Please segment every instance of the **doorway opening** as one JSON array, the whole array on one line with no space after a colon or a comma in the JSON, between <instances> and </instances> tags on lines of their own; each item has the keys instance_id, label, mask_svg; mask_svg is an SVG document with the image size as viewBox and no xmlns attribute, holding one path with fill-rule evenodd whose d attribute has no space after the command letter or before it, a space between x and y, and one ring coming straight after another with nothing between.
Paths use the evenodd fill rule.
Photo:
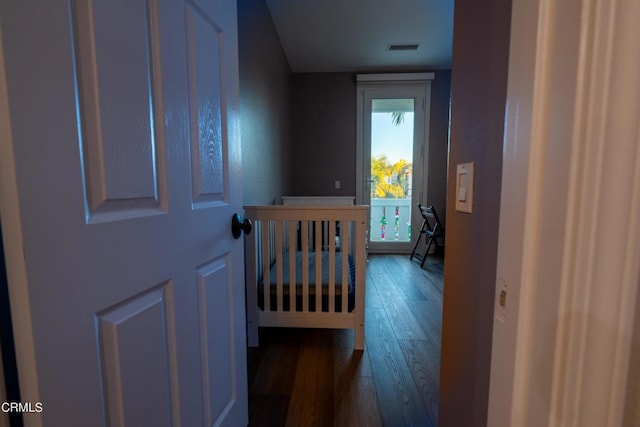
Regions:
<instances>
[{"instance_id":1,"label":"doorway opening","mask_svg":"<svg viewBox=\"0 0 640 427\"><path fill-rule=\"evenodd\" d=\"M412 204L412 190L415 101L413 98L395 99L373 99L371 117L371 152L369 173L370 209L370 242L408 242L411 237L411 223L410 208Z\"/></svg>"},{"instance_id":2,"label":"doorway opening","mask_svg":"<svg viewBox=\"0 0 640 427\"><path fill-rule=\"evenodd\" d=\"M358 203L370 205L369 231L369 251L373 253L410 253L419 233L420 219L417 204L426 199L427 180L430 88L432 72L394 75L358 75L358 113L356 198Z\"/></svg>"}]
</instances>

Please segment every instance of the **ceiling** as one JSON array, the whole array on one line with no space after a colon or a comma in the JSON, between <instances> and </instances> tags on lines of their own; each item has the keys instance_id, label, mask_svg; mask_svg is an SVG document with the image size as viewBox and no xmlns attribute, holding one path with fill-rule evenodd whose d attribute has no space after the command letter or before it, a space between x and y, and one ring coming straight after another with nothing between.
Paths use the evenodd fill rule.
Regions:
<instances>
[{"instance_id":1,"label":"ceiling","mask_svg":"<svg viewBox=\"0 0 640 427\"><path fill-rule=\"evenodd\" d=\"M266 0L272 19L293 72L398 71L450 69L451 65L451 52L453 28L454 0ZM388 44L420 44L415 51L388 51Z\"/></svg>"}]
</instances>

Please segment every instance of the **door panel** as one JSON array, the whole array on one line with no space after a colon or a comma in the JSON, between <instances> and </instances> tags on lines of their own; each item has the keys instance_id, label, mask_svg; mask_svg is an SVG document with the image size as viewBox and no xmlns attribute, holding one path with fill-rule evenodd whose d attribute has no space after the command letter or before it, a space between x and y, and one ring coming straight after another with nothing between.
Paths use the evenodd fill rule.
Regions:
<instances>
[{"instance_id":1,"label":"door panel","mask_svg":"<svg viewBox=\"0 0 640 427\"><path fill-rule=\"evenodd\" d=\"M222 100L224 96L223 89L220 84L224 66L219 50L219 44L223 42L222 33L212 19L203 11L193 4L187 4L186 8L187 56L189 72L189 107L190 111L192 172L194 203L198 205L224 201L225 197L223 160L225 148L223 144L213 145L207 142L212 138L222 141L223 117Z\"/></svg>"},{"instance_id":2,"label":"door panel","mask_svg":"<svg viewBox=\"0 0 640 427\"><path fill-rule=\"evenodd\" d=\"M230 281L228 259L222 258L208 263L198 269L198 282L200 329L205 332L202 336L202 351L205 404L205 426L215 425L224 414L228 407L232 406L235 400L233 371L238 368L231 354L217 351L218 347L225 347L232 348L233 341L233 320L229 303L233 298L232 285Z\"/></svg>"},{"instance_id":3,"label":"door panel","mask_svg":"<svg viewBox=\"0 0 640 427\"><path fill-rule=\"evenodd\" d=\"M0 6L2 68L0 78L7 83L6 97L1 90L3 122L10 123L10 132L3 132L2 152L14 154L0 160L5 170L15 170L15 175L1 183L3 194L17 192L19 203L2 203L3 225L18 231L15 244L5 248L25 262L10 265L10 288L23 401L43 402L43 413L25 414L25 425L105 425L152 426L247 425L243 250L242 241L231 238L230 217L241 209L239 170L237 35L235 2L185 2L181 0L2 1Z\"/></svg>"},{"instance_id":4,"label":"door panel","mask_svg":"<svg viewBox=\"0 0 640 427\"><path fill-rule=\"evenodd\" d=\"M101 378L105 407L105 414L109 425L143 425L172 426L172 415L178 408L172 408L172 402L178 402L172 396L177 396L178 390L171 387L178 379L175 356L169 349L175 348L175 339L169 328L169 323L173 324L172 283L168 282L104 311L96 315ZM147 409L144 413L141 408ZM135 406L130 402L136 402Z\"/></svg>"},{"instance_id":5,"label":"door panel","mask_svg":"<svg viewBox=\"0 0 640 427\"><path fill-rule=\"evenodd\" d=\"M162 105L160 97L162 72L159 60L159 19L157 2L140 0L112 2L71 2L72 52L76 64L75 89L79 98L80 139L88 214L89 220L106 220L102 214L119 212L119 215L108 215L109 219L144 215L143 209L156 210L166 206L161 197L166 198L166 181L160 178L166 176L162 153L166 152L162 129Z\"/></svg>"}]
</instances>

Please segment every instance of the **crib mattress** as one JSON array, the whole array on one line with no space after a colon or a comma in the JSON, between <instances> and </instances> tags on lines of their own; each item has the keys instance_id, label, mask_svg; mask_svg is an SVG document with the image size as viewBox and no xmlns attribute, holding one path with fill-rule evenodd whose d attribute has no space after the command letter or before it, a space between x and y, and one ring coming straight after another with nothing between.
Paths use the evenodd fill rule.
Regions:
<instances>
[{"instance_id":1,"label":"crib mattress","mask_svg":"<svg viewBox=\"0 0 640 427\"><path fill-rule=\"evenodd\" d=\"M329 279L329 253L325 251L322 255L322 294L321 307L316 308L316 254L312 252L308 253L309 259L309 274L308 301L309 311L328 311ZM282 290L283 298L283 311L301 311L303 291L302 280L302 267L303 253L299 251L295 254L296 265L295 308L290 307L289 293L291 286L289 267L289 252L283 254L283 286ZM335 255L335 312L342 312L342 253L338 252ZM349 267L348 282L348 304L347 311L352 312L355 306L355 266L352 258L349 254L348 263ZM277 307L277 267L274 263L270 269L270 300L271 307ZM264 288L262 280L259 287L258 307L264 310Z\"/></svg>"},{"instance_id":2,"label":"crib mattress","mask_svg":"<svg viewBox=\"0 0 640 427\"><path fill-rule=\"evenodd\" d=\"M322 289L324 295L328 295L329 271L329 251L322 251L321 264ZM308 272L309 290L309 294L315 294L316 285L316 252L308 252L309 265ZM296 292L298 295L302 294L303 253L300 251L295 252L295 274ZM335 252L335 273L336 295L340 295L342 291L342 252ZM283 255L282 273L284 286L283 293L288 294L291 281L289 264L291 259L288 252ZM349 255L348 262L349 271L347 276L348 278L348 292L352 293L355 281L355 267L351 255ZM277 284L277 266L275 263L271 266L270 275L271 293L275 293L275 289Z\"/></svg>"}]
</instances>

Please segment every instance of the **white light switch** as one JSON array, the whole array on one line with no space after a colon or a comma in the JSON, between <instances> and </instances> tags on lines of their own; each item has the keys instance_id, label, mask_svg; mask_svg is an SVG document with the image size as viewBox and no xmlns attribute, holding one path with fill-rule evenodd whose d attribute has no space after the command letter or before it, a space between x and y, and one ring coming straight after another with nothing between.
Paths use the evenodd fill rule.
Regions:
<instances>
[{"instance_id":1,"label":"white light switch","mask_svg":"<svg viewBox=\"0 0 640 427\"><path fill-rule=\"evenodd\" d=\"M456 181L456 210L461 212L472 213L473 195L474 162L458 164L457 166Z\"/></svg>"},{"instance_id":2,"label":"white light switch","mask_svg":"<svg viewBox=\"0 0 640 427\"><path fill-rule=\"evenodd\" d=\"M465 173L460 175L460 184L458 192L458 201L463 202L467 201L466 200L467 191L468 185L468 174Z\"/></svg>"}]
</instances>

